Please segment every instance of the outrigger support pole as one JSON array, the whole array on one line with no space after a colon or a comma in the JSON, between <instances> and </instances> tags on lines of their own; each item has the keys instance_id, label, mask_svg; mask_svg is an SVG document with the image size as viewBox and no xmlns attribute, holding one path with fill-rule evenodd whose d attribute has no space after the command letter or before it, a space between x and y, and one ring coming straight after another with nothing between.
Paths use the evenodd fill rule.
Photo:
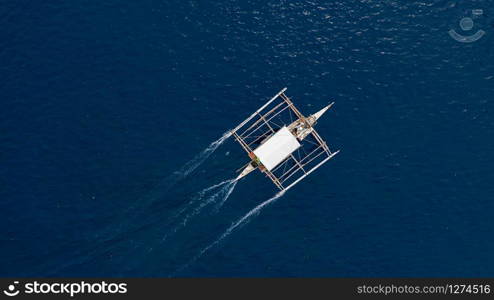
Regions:
<instances>
[{"instance_id":1,"label":"outrigger support pole","mask_svg":"<svg viewBox=\"0 0 494 300\"><path fill-rule=\"evenodd\" d=\"M234 129L230 131L233 133L235 132L242 127L253 118L261 111L265 108L283 93L288 89L285 87L277 94L271 99L256 111L248 118L245 120Z\"/></svg>"}]
</instances>

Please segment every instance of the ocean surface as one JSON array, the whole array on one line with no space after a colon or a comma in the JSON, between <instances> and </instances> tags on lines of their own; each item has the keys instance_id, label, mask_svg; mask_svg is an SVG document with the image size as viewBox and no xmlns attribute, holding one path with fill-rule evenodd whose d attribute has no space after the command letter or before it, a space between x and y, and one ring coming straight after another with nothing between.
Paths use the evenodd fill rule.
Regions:
<instances>
[{"instance_id":1,"label":"ocean surface","mask_svg":"<svg viewBox=\"0 0 494 300\"><path fill-rule=\"evenodd\" d=\"M0 276L26 276L265 277L492 276L494 272L494 138L494 2L490 0L454 1L447 0L223 1L21 1L3 1L0 13ZM248 158L233 138L221 137L284 87L302 113L309 115L332 101L337 102L318 123L317 130L333 150L342 149L338 155L281 197L274 197L278 189L258 171L235 185L228 181ZM458 43L447 32L452 29L466 36L483 29L486 35L474 43ZM475 27L467 32L460 29L459 20L471 16Z\"/></svg>"}]
</instances>

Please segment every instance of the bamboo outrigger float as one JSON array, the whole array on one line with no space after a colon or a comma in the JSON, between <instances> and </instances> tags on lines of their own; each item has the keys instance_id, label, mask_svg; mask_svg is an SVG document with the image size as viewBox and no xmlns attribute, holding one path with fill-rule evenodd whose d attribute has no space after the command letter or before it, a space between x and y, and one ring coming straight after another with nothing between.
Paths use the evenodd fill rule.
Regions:
<instances>
[{"instance_id":1,"label":"bamboo outrigger float","mask_svg":"<svg viewBox=\"0 0 494 300\"><path fill-rule=\"evenodd\" d=\"M288 88L284 88L277 94L248 118L231 131L232 134L249 156L250 162L237 171L241 171L236 180L240 179L256 169L266 174L280 190L285 191L292 187L326 162L340 151L332 152L313 127L317 121L334 103L331 103L316 113L307 117L301 114L291 101L284 93Z\"/></svg>"}]
</instances>

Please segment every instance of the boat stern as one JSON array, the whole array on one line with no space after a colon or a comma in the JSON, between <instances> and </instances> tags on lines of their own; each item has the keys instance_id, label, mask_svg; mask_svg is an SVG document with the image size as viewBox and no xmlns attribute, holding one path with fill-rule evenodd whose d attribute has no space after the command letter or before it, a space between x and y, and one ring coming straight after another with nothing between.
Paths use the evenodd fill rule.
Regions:
<instances>
[{"instance_id":1,"label":"boat stern","mask_svg":"<svg viewBox=\"0 0 494 300\"><path fill-rule=\"evenodd\" d=\"M256 166L254 166L253 162L250 162L242 171L235 180L236 181L244 177L256 169Z\"/></svg>"}]
</instances>

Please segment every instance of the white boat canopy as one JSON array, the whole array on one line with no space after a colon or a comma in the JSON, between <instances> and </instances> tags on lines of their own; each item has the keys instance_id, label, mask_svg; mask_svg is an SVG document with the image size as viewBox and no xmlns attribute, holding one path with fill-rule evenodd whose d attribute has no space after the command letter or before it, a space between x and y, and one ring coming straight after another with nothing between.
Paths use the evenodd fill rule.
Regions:
<instances>
[{"instance_id":1,"label":"white boat canopy","mask_svg":"<svg viewBox=\"0 0 494 300\"><path fill-rule=\"evenodd\" d=\"M260 161L265 168L270 171L287 158L291 154L301 146L296 137L290 132L286 126L284 126L280 129L271 137L264 143L257 148L254 152L256 156Z\"/></svg>"}]
</instances>

